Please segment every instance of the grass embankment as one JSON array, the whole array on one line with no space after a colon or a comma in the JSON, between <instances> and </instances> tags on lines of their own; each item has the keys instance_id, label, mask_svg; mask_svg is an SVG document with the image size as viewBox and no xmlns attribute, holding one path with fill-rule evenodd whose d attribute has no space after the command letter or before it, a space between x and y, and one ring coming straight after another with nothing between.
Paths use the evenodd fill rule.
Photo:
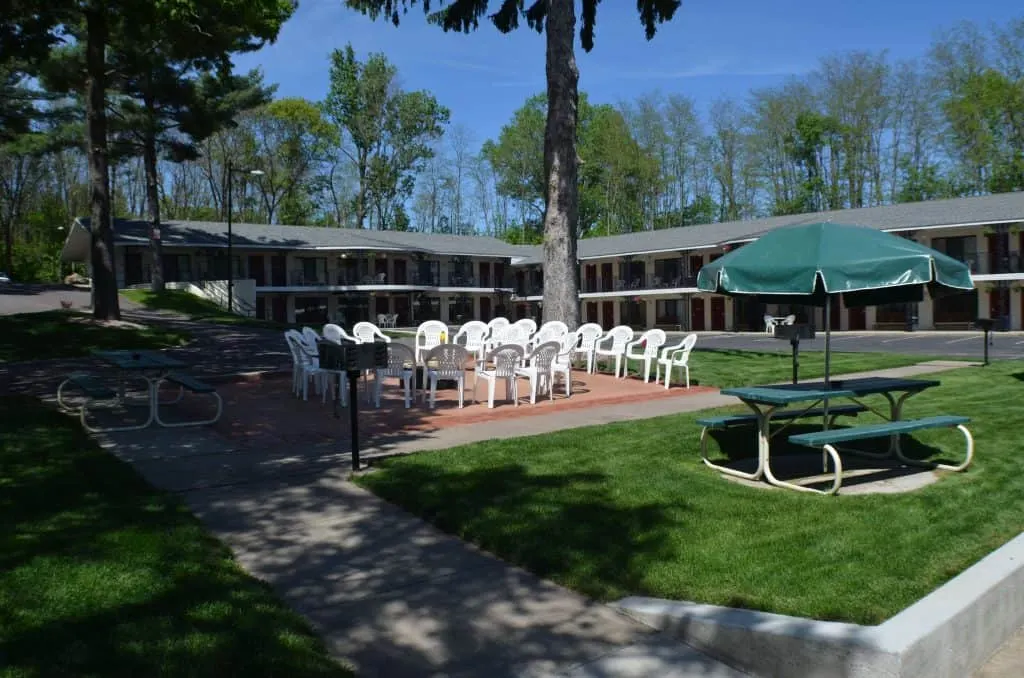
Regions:
<instances>
[{"instance_id":1,"label":"grass embankment","mask_svg":"<svg viewBox=\"0 0 1024 678\"><path fill-rule=\"evenodd\" d=\"M156 350L184 345L191 338L187 332L158 326L143 326L130 323L108 323L95 321L91 316L73 311L59 310L0 316L0 362L8 362L85 356L98 349L149 349Z\"/></svg>"}]
</instances>

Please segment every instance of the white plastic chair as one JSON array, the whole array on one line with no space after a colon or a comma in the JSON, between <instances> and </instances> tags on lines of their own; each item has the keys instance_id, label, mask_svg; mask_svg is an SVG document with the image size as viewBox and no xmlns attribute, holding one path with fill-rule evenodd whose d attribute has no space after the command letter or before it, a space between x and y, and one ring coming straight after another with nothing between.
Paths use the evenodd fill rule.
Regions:
<instances>
[{"instance_id":1,"label":"white plastic chair","mask_svg":"<svg viewBox=\"0 0 1024 678\"><path fill-rule=\"evenodd\" d=\"M630 360L644 361L644 382L649 383L650 370L657 360L661 349L667 341L666 333L660 329L653 329L645 332L636 340L627 344L625 356L626 364L623 376L628 373L628 365ZM637 347L643 348L640 352L635 352Z\"/></svg>"},{"instance_id":2,"label":"white plastic chair","mask_svg":"<svg viewBox=\"0 0 1024 678\"><path fill-rule=\"evenodd\" d=\"M478 359L482 358L485 347L485 340L490 328L483 322L474 320L468 322L461 326L459 330L454 337L453 342L458 344L460 339L465 339L462 344L471 355Z\"/></svg>"},{"instance_id":3,"label":"white plastic chair","mask_svg":"<svg viewBox=\"0 0 1024 678\"><path fill-rule=\"evenodd\" d=\"M548 321L541 326L532 336L530 339L531 346L535 346L552 341L556 342L560 342L569 332L567 325L560 321Z\"/></svg>"},{"instance_id":4,"label":"white plastic chair","mask_svg":"<svg viewBox=\"0 0 1024 678\"><path fill-rule=\"evenodd\" d=\"M537 332L537 325L534 320L527 318L522 318L511 325L514 327L524 328L528 340L530 338Z\"/></svg>"},{"instance_id":5,"label":"white plastic chair","mask_svg":"<svg viewBox=\"0 0 1024 678\"><path fill-rule=\"evenodd\" d=\"M391 343L391 338L384 334L377 326L372 323L366 322L360 322L353 325L352 334L359 343L372 343L378 339L382 340L387 343Z\"/></svg>"},{"instance_id":6,"label":"white plastic chair","mask_svg":"<svg viewBox=\"0 0 1024 678\"><path fill-rule=\"evenodd\" d=\"M463 347L453 344L441 344L429 350L424 357L424 363L430 391L430 405L431 409L435 408L437 384L439 380L455 380L458 385L458 397L460 410L464 405L465 375L469 354Z\"/></svg>"},{"instance_id":7,"label":"white plastic chair","mask_svg":"<svg viewBox=\"0 0 1024 678\"><path fill-rule=\"evenodd\" d=\"M308 401L308 384L312 380L318 392L323 394L326 400L326 374L319 366L317 344L309 345L302 333L295 330L290 330L285 333L285 337L293 357L293 392Z\"/></svg>"},{"instance_id":8,"label":"white plastic chair","mask_svg":"<svg viewBox=\"0 0 1024 678\"><path fill-rule=\"evenodd\" d=\"M375 407L380 408L383 380L387 378L399 378L404 391L404 401L406 410L411 406L412 380L414 375L415 357L412 349L405 345L396 342L391 344L387 347L388 355L388 362L387 367L375 369Z\"/></svg>"},{"instance_id":9,"label":"white plastic chair","mask_svg":"<svg viewBox=\"0 0 1024 678\"><path fill-rule=\"evenodd\" d=\"M516 375L529 378L530 386L530 403L535 405L537 394L541 387L545 387L553 401L552 376L552 367L555 359L559 353L561 348L559 343L554 341L541 344L535 348L527 358L527 365L517 368Z\"/></svg>"},{"instance_id":10,"label":"white plastic chair","mask_svg":"<svg viewBox=\"0 0 1024 678\"><path fill-rule=\"evenodd\" d=\"M697 339L697 334L691 333L685 337L680 344L664 348L656 365L656 384L660 380L661 367L665 369L665 390L669 389L672 370L677 367L684 369L686 388L690 388L690 379L688 363L689 357Z\"/></svg>"},{"instance_id":11,"label":"white plastic chair","mask_svg":"<svg viewBox=\"0 0 1024 678\"><path fill-rule=\"evenodd\" d=\"M774 333L774 329L776 325L774 317L768 314L764 314L763 318L765 325L765 333L770 335Z\"/></svg>"},{"instance_id":12,"label":"white plastic chair","mask_svg":"<svg viewBox=\"0 0 1024 678\"><path fill-rule=\"evenodd\" d=\"M782 324L789 326L794 325L796 320L796 314L790 314L785 317Z\"/></svg>"},{"instance_id":13,"label":"white plastic chair","mask_svg":"<svg viewBox=\"0 0 1024 678\"><path fill-rule=\"evenodd\" d=\"M596 341L594 351L595 361L600 357L615 358L615 375L618 379L626 351L626 344L633 340L634 332L629 326L621 325L613 328L606 334Z\"/></svg>"},{"instance_id":14,"label":"white plastic chair","mask_svg":"<svg viewBox=\"0 0 1024 678\"><path fill-rule=\"evenodd\" d=\"M565 386L566 397L571 396L572 374L572 360L575 354L579 340L579 331L575 332L567 333L562 339L560 343L560 349L552 363L551 372L551 387L553 392L555 381L555 377L560 375L563 379Z\"/></svg>"},{"instance_id":15,"label":"white plastic chair","mask_svg":"<svg viewBox=\"0 0 1024 678\"><path fill-rule=\"evenodd\" d=\"M341 343L345 341L356 343L357 339L345 332L343 328L336 324L328 323L323 326L322 331L322 335L324 339L336 343Z\"/></svg>"},{"instance_id":16,"label":"white plastic chair","mask_svg":"<svg viewBox=\"0 0 1024 678\"><path fill-rule=\"evenodd\" d=\"M511 398L516 406L518 406L518 392L517 369L521 366L524 354L523 347L516 345L503 345L487 355L486 361L478 361L476 369L473 396L475 402L477 402L477 387L481 380L488 381L488 408L494 408L495 389L497 380L502 379L506 381L506 398ZM486 362L491 362L494 367L486 368Z\"/></svg>"},{"instance_id":17,"label":"white plastic chair","mask_svg":"<svg viewBox=\"0 0 1024 678\"><path fill-rule=\"evenodd\" d=\"M309 327L303 327L301 331L304 341L310 346L315 347L317 342L322 339L321 335L313 329Z\"/></svg>"},{"instance_id":18,"label":"white plastic chair","mask_svg":"<svg viewBox=\"0 0 1024 678\"><path fill-rule=\"evenodd\" d=\"M574 352L574 356L581 353L586 357L587 373L593 373L595 344L600 337L604 335L604 331L600 325L596 323L588 323L581 326L577 331L579 342Z\"/></svg>"},{"instance_id":19,"label":"white plastic chair","mask_svg":"<svg viewBox=\"0 0 1024 678\"><path fill-rule=\"evenodd\" d=\"M509 320L504 317L495 317L487 323L487 327L492 331L499 328L507 328L511 324Z\"/></svg>"},{"instance_id":20,"label":"white plastic chair","mask_svg":"<svg viewBox=\"0 0 1024 678\"><path fill-rule=\"evenodd\" d=\"M422 365L422 356L431 349L441 344L446 343L449 332L448 326L444 322L433 320L422 322L417 329L414 341L414 356L417 364Z\"/></svg>"}]
</instances>

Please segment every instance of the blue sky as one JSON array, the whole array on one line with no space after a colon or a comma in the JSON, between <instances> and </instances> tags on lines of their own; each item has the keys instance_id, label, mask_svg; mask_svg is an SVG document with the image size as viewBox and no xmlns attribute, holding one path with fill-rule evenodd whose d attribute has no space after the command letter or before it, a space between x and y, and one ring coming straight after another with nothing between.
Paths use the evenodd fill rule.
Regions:
<instances>
[{"instance_id":1,"label":"blue sky","mask_svg":"<svg viewBox=\"0 0 1024 678\"><path fill-rule=\"evenodd\" d=\"M986 27L1024 14L1018 3L1010 0L985 0L969 3L957 0L862 0L856 2L719 0L686 0L673 22L663 25L652 42L646 41L632 0L606 0L599 8L594 51L588 55L577 49L582 87L594 102L616 103L656 89L666 93L680 92L693 98L703 111L716 97L744 97L751 89L779 84L789 76L809 72L823 56L851 50L888 50L894 60L923 56L936 32L968 19ZM398 68L403 89L427 89L452 110L452 122L468 127L477 144L495 136L529 95L544 91L544 38L525 27L510 35L501 35L487 22L471 35L448 33L425 23L420 10L412 10L398 29L385 21L373 22L344 7L342 0L301 0L297 13L284 27L276 44L236 59L238 70L262 67L268 82L279 84L279 96L300 96L319 101L326 93L329 52L350 42L360 57L382 51Z\"/></svg>"}]
</instances>

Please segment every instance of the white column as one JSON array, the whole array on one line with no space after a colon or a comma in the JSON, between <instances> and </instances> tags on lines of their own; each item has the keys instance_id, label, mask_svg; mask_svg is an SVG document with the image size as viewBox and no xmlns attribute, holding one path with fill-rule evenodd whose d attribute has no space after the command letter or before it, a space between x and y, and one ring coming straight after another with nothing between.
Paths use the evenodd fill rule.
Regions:
<instances>
[{"instance_id":1,"label":"white column","mask_svg":"<svg viewBox=\"0 0 1024 678\"><path fill-rule=\"evenodd\" d=\"M1019 287L1013 286L1010 291L1010 330L1019 330L1024 329L1024 320L1021 315L1021 291Z\"/></svg>"}]
</instances>

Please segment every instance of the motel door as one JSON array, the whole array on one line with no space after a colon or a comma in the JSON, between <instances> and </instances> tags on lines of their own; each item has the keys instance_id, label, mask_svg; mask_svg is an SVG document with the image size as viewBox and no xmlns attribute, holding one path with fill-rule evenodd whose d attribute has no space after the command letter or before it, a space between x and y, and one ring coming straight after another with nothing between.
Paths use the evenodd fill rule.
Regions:
<instances>
[{"instance_id":1,"label":"motel door","mask_svg":"<svg viewBox=\"0 0 1024 678\"><path fill-rule=\"evenodd\" d=\"M277 287L283 287L287 285L286 257L282 255L276 255L271 258L271 285Z\"/></svg>"},{"instance_id":2,"label":"motel door","mask_svg":"<svg viewBox=\"0 0 1024 678\"><path fill-rule=\"evenodd\" d=\"M694 297L691 301L691 312L690 325L692 331L705 331L705 302L704 298L698 297Z\"/></svg>"},{"instance_id":3,"label":"motel door","mask_svg":"<svg viewBox=\"0 0 1024 678\"><path fill-rule=\"evenodd\" d=\"M711 330L716 331L724 331L726 327L725 308L725 298L721 296L715 296L711 298Z\"/></svg>"},{"instance_id":4,"label":"motel door","mask_svg":"<svg viewBox=\"0 0 1024 678\"><path fill-rule=\"evenodd\" d=\"M276 296L272 298L272 320L282 323L287 323L287 299L283 296Z\"/></svg>"},{"instance_id":5,"label":"motel door","mask_svg":"<svg viewBox=\"0 0 1024 678\"><path fill-rule=\"evenodd\" d=\"M248 258L248 269L249 277L255 280L256 287L261 287L265 285L265 278L264 261L262 255L250 255Z\"/></svg>"},{"instance_id":6,"label":"motel door","mask_svg":"<svg viewBox=\"0 0 1024 678\"><path fill-rule=\"evenodd\" d=\"M584 292L594 292L598 291L596 282L597 278L597 270L595 265L585 265L585 273Z\"/></svg>"},{"instance_id":7,"label":"motel door","mask_svg":"<svg viewBox=\"0 0 1024 678\"><path fill-rule=\"evenodd\" d=\"M407 284L407 262L403 259L396 259L393 263L393 272L394 278L393 282L396 284Z\"/></svg>"},{"instance_id":8,"label":"motel door","mask_svg":"<svg viewBox=\"0 0 1024 678\"><path fill-rule=\"evenodd\" d=\"M601 266L601 289L598 291L611 291L613 288L613 264L609 263L603 263Z\"/></svg>"},{"instance_id":9,"label":"motel door","mask_svg":"<svg viewBox=\"0 0 1024 678\"><path fill-rule=\"evenodd\" d=\"M991 290L989 294L989 317L996 321L996 328L1005 328L1009 326L1010 304L1010 290L1005 287L998 287ZM1000 325L999 319L1005 319L1003 325Z\"/></svg>"},{"instance_id":10,"label":"motel door","mask_svg":"<svg viewBox=\"0 0 1024 678\"><path fill-rule=\"evenodd\" d=\"M585 306L585 322L599 322L598 313L598 304L595 302L587 302Z\"/></svg>"},{"instance_id":11,"label":"motel door","mask_svg":"<svg viewBox=\"0 0 1024 678\"><path fill-rule=\"evenodd\" d=\"M864 307L847 309L850 330L866 330L866 312Z\"/></svg>"},{"instance_id":12,"label":"motel door","mask_svg":"<svg viewBox=\"0 0 1024 678\"><path fill-rule=\"evenodd\" d=\"M398 295L393 298L393 311L398 317L395 323L399 326L409 326L413 323L410 314L410 299L406 294Z\"/></svg>"},{"instance_id":13,"label":"motel door","mask_svg":"<svg viewBox=\"0 0 1024 678\"><path fill-rule=\"evenodd\" d=\"M602 303L602 318L601 323L606 330L610 329L615 325L614 316L614 302L610 301L606 301Z\"/></svg>"},{"instance_id":14,"label":"motel door","mask_svg":"<svg viewBox=\"0 0 1024 678\"><path fill-rule=\"evenodd\" d=\"M491 299L485 296L480 298L480 320L487 322L492 319ZM483 275L484 268L481 265L481 274ZM489 277L489 270L488 275Z\"/></svg>"}]
</instances>

